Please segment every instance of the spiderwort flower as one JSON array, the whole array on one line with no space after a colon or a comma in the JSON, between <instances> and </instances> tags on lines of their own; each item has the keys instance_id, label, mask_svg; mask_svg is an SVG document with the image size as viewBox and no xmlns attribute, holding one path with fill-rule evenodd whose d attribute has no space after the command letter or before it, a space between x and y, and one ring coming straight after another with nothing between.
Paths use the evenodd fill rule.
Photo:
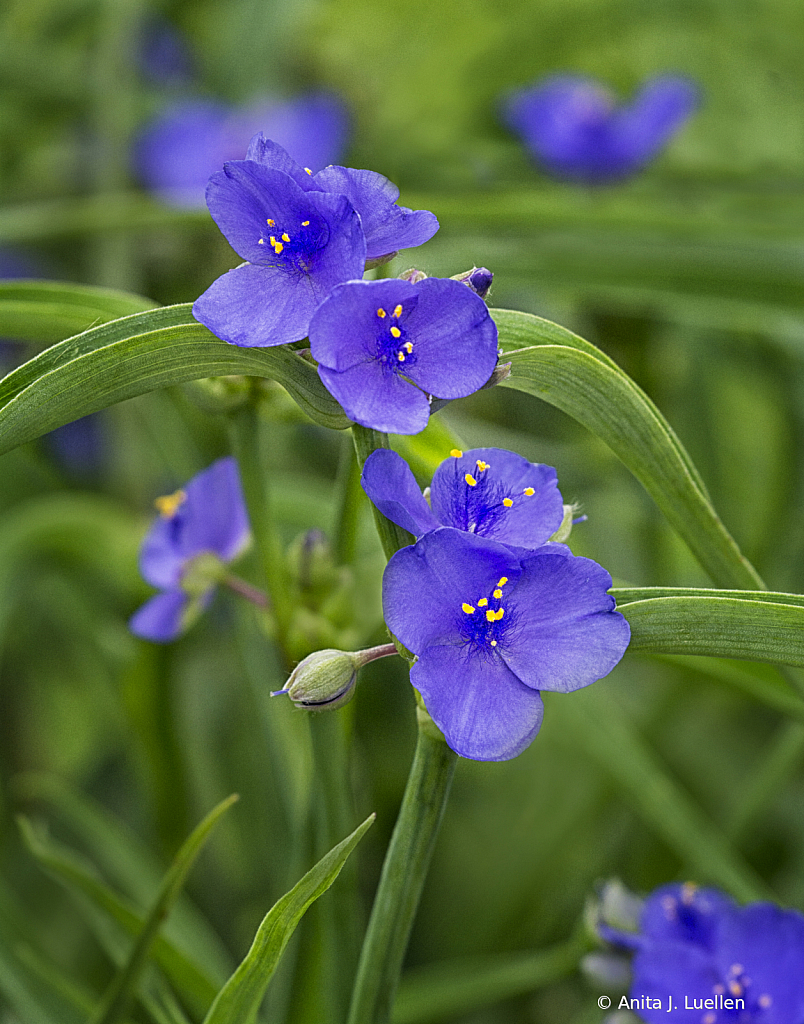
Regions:
<instances>
[{"instance_id":1,"label":"spiderwort flower","mask_svg":"<svg viewBox=\"0 0 804 1024\"><path fill-rule=\"evenodd\" d=\"M554 468L540 464L532 464L518 454L498 448L480 448L463 452L455 448L435 471L430 490L431 506L424 498L407 463L396 453L388 449L378 449L370 454L364 465L361 481L364 491L383 515L418 537L440 526L448 526L497 541L515 549L533 550L545 544L561 527L564 517L564 507Z\"/></svg>"},{"instance_id":2,"label":"spiderwort flower","mask_svg":"<svg viewBox=\"0 0 804 1024\"><path fill-rule=\"evenodd\" d=\"M140 553L140 570L146 581L162 590L135 613L129 624L132 632L143 638L161 642L174 640L211 601L216 583L223 577L225 565L232 561L244 550L249 538L249 526L236 461L228 457L219 460L193 478L183 489L156 501L160 515L145 538Z\"/></svg>"},{"instance_id":3,"label":"spiderwort flower","mask_svg":"<svg viewBox=\"0 0 804 1024\"><path fill-rule=\"evenodd\" d=\"M256 132L262 129L305 166L318 170L338 159L344 148L348 132L348 114L342 101L333 94L318 92L283 101L267 98L257 100L247 106L231 107L219 101L198 98L176 100L143 129L134 143L133 156L135 171L145 187L170 205L182 207L202 206L207 182L227 161L240 159Z\"/></svg>"},{"instance_id":4,"label":"spiderwort flower","mask_svg":"<svg viewBox=\"0 0 804 1024\"><path fill-rule=\"evenodd\" d=\"M411 680L450 747L460 755L477 760L507 760L517 755L530 743L540 728L544 709L539 690L573 691L606 675L622 657L630 638L629 626L606 591L611 585L610 575L593 561L547 546L521 559L501 543L450 528L441 528L423 535L416 544L398 551L387 564L383 581L383 606L387 627L418 658L411 670Z\"/></svg>"},{"instance_id":5,"label":"spiderwort flower","mask_svg":"<svg viewBox=\"0 0 804 1024\"><path fill-rule=\"evenodd\" d=\"M472 394L487 381L497 363L497 329L483 300L461 283L448 279L427 278L416 285L396 278L372 282L353 281L338 287L314 314L309 333L312 356L318 361L321 380L353 421L376 430L413 435L426 427L430 412L430 395L452 400Z\"/></svg>"},{"instance_id":6,"label":"spiderwort flower","mask_svg":"<svg viewBox=\"0 0 804 1024\"><path fill-rule=\"evenodd\" d=\"M503 120L518 135L535 160L556 177L593 184L625 178L641 169L654 158L691 115L699 104L699 90L689 79L673 76L661 76L648 80L630 103L618 107L612 93L594 80L574 75L556 75L513 93L503 103Z\"/></svg>"},{"instance_id":7,"label":"spiderwort flower","mask_svg":"<svg viewBox=\"0 0 804 1024\"><path fill-rule=\"evenodd\" d=\"M739 907L730 898L714 889L701 889L690 883L661 886L644 903L639 932L625 932L600 924L600 934L609 941L635 951L630 1005L650 1024L694 1021L698 1024L795 1024L804 1020L804 914L762 902Z\"/></svg>"}]
</instances>

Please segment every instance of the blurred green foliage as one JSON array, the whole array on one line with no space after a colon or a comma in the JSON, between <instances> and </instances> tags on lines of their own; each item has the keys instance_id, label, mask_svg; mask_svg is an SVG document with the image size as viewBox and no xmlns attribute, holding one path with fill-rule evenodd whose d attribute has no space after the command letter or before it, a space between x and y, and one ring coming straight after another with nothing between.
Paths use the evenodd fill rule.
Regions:
<instances>
[{"instance_id":1,"label":"blurred green foliage","mask_svg":"<svg viewBox=\"0 0 804 1024\"><path fill-rule=\"evenodd\" d=\"M651 396L686 444L727 527L774 591L804 590L804 376L804 122L801 118L803 7L794 0L611 0L491 1L261 0L5 0L0 18L0 245L19 245L46 277L125 288L161 303L190 301L237 260L206 213L166 210L137 189L127 155L134 133L173 95L139 73L136 40L145 20L161 16L185 35L195 57L197 93L235 101L323 86L339 91L354 113L349 164L384 171L402 188L402 203L434 210L443 229L423 250L396 258L391 274L414 263L432 274L451 274L482 263L496 272L491 304L539 313L578 331L613 357ZM324 794L322 759L343 757L326 724L267 696L284 682L286 667L253 612L225 593L186 637L166 649L138 641L126 631L127 616L151 593L137 573L136 552L156 495L171 491L229 449L228 419L188 384L131 400L98 415L104 442L99 460L76 473L46 437L3 456L0 472L0 776L0 1022L9 1024L85 1018L107 985L126 935L39 871L13 821L19 809L43 822L141 913L152 904L167 864L194 823L231 791L242 796L211 839L167 933L221 981L244 955L265 912L319 857L373 810L378 820L355 855L362 906L343 910L336 882L291 944L269 992L265 1021L321 1021L320 995L330 983L323 939L327 914L337 914L346 964L354 962L354 914L364 917L401 796L414 742L414 701L401 662L383 660L364 669L354 702L338 713L351 753L346 819L324 836L311 827ZM640 891L677 877L711 881L697 840L708 835L744 886L804 906L804 730L746 694L753 682L778 684L776 669L744 663L631 656L594 690L546 701L545 725L533 746L512 763L460 763L407 961L412 973L399 1007L429 1004L422 965L445 962L447 985L570 940L597 881L615 874ZM558 468L562 493L588 516L571 543L631 585L706 585L708 580L639 486L601 441L537 398L499 387L452 405L439 415L464 446L501 445ZM555 70L586 71L628 94L647 74L684 71L702 84L702 110L644 176L595 192L547 180L496 122L496 103L505 90ZM327 600L312 585L299 603L294 649L384 642L378 593L383 557L363 500L353 560L339 543L340 498L349 486L349 438L309 422L279 389L270 388L261 404L267 478L279 533L300 595L299 548L306 530L324 530L337 552ZM543 986L537 971L439 1019L460 1024L580 1024L599 1020L598 991L569 965ZM426 437L403 449L423 484L445 451ZM7 367L37 351L28 337L0 354ZM141 1003L131 1020L158 1019ZM253 553L241 573L260 577ZM200 1006L184 999L191 1020L201 1019ZM318 968L301 973L304 955Z\"/></svg>"}]
</instances>

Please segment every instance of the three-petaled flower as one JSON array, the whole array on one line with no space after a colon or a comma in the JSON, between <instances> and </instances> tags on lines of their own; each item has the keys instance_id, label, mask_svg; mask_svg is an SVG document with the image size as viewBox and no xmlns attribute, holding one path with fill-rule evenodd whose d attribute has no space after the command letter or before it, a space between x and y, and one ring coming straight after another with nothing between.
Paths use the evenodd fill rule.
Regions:
<instances>
[{"instance_id":1,"label":"three-petaled flower","mask_svg":"<svg viewBox=\"0 0 804 1024\"><path fill-rule=\"evenodd\" d=\"M435 471L430 489L430 506L426 501L407 463L390 449L377 449L367 458L362 473L362 486L371 501L386 517L418 537L441 526L447 526L495 540L514 549L534 550L547 543L563 524L565 511L554 468L541 464L533 464L518 454L498 448L479 448L463 452L455 448Z\"/></svg>"},{"instance_id":2,"label":"three-petaled flower","mask_svg":"<svg viewBox=\"0 0 804 1024\"><path fill-rule=\"evenodd\" d=\"M699 103L699 90L689 79L675 76L659 76L646 82L631 103L617 106L613 93L593 80L575 75L557 75L512 93L503 103L503 117L507 125L518 134L533 157L549 172L558 177L593 184L621 179L638 171L654 158L694 111Z\"/></svg>"},{"instance_id":3,"label":"three-petaled flower","mask_svg":"<svg viewBox=\"0 0 804 1024\"><path fill-rule=\"evenodd\" d=\"M370 171L331 166L316 174L298 165L282 147L260 135L253 139L244 161L231 162L211 178L206 192L210 213L236 252L247 262L222 276L194 302L193 316L224 340L242 346L272 346L304 339L314 311L339 283L361 278L367 261L379 260L404 247L422 244L438 230L438 220L428 211L412 211L397 205L398 191L385 177Z\"/></svg>"},{"instance_id":4,"label":"three-petaled flower","mask_svg":"<svg viewBox=\"0 0 804 1024\"><path fill-rule=\"evenodd\" d=\"M479 760L504 760L516 756L531 742L541 725L544 710L539 690L567 692L587 685L607 674L621 658L631 637L628 623L614 608L609 574L592 560L571 555L562 545L548 545L520 559L513 550L495 541L445 526L424 534L415 545L400 550L388 561L383 580L383 608L388 629L418 658L411 669L411 680L451 748L463 756Z\"/></svg>"},{"instance_id":5,"label":"three-petaled flower","mask_svg":"<svg viewBox=\"0 0 804 1024\"><path fill-rule=\"evenodd\" d=\"M371 282L352 281L337 287L311 318L309 333L312 356L318 361L320 378L353 421L376 430L404 434L419 433L428 423L431 396L449 400L468 396L487 382L497 363L497 329L483 300L465 285L450 279L427 278L415 284L397 278Z\"/></svg>"},{"instance_id":6,"label":"three-petaled flower","mask_svg":"<svg viewBox=\"0 0 804 1024\"><path fill-rule=\"evenodd\" d=\"M219 460L197 475L181 490L157 500L156 504L160 514L145 537L140 553L140 571L147 582L164 591L152 598L135 613L129 623L132 632L143 638L161 642L175 639L211 601L217 581L223 578L225 566L243 551L249 540L249 525L236 462L232 457Z\"/></svg>"},{"instance_id":7,"label":"three-petaled flower","mask_svg":"<svg viewBox=\"0 0 804 1024\"><path fill-rule=\"evenodd\" d=\"M804 1020L804 915L794 910L785 910L764 901L739 908L729 897L713 889L701 889L690 883L666 885L653 892L643 906L639 932L625 932L600 923L600 934L608 941L635 951L631 994L641 999L639 1014L650 1024L694 1021L698 1024L795 1024Z\"/></svg>"}]
</instances>

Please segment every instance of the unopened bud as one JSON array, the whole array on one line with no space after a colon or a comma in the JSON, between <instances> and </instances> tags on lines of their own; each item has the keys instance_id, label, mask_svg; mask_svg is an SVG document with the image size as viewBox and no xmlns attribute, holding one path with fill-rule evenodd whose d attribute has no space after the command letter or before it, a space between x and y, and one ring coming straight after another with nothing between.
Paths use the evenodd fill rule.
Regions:
<instances>
[{"instance_id":1,"label":"unopened bud","mask_svg":"<svg viewBox=\"0 0 804 1024\"><path fill-rule=\"evenodd\" d=\"M272 692L272 696L287 694L296 706L316 711L331 710L342 706L350 700L353 694L358 671L371 661L397 653L394 644L387 644L357 652L346 652L334 649L329 649L315 652L304 659L295 668L283 689Z\"/></svg>"},{"instance_id":2,"label":"unopened bud","mask_svg":"<svg viewBox=\"0 0 804 1024\"><path fill-rule=\"evenodd\" d=\"M577 506L571 504L563 506L563 517L561 525L549 539L553 542L563 543L567 541L571 533L573 525L575 521L575 515L577 511Z\"/></svg>"},{"instance_id":3,"label":"unopened bud","mask_svg":"<svg viewBox=\"0 0 804 1024\"><path fill-rule=\"evenodd\" d=\"M493 273L485 267L474 267L470 270L453 276L453 279L464 283L481 298L485 299L490 289L493 279Z\"/></svg>"},{"instance_id":4,"label":"unopened bud","mask_svg":"<svg viewBox=\"0 0 804 1024\"><path fill-rule=\"evenodd\" d=\"M417 284L426 279L428 275L422 271L415 268L410 268L399 275L400 279L407 281L413 284Z\"/></svg>"}]
</instances>

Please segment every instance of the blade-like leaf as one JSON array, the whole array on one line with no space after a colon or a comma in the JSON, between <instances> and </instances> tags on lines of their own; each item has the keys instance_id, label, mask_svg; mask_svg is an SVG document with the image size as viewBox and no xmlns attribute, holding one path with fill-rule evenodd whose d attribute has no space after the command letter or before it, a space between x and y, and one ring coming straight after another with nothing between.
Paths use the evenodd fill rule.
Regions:
<instances>
[{"instance_id":1,"label":"blade-like leaf","mask_svg":"<svg viewBox=\"0 0 804 1024\"><path fill-rule=\"evenodd\" d=\"M126 964L114 979L92 1019L92 1024L117 1024L125 1012L147 961L158 932L180 892L188 873L219 819L239 797L235 794L218 804L199 824L182 845L166 875L156 899L133 946Z\"/></svg>"},{"instance_id":2,"label":"blade-like leaf","mask_svg":"<svg viewBox=\"0 0 804 1024\"><path fill-rule=\"evenodd\" d=\"M359 827L321 859L297 884L294 888L279 900L263 919L248 954L218 995L203 1024L250 1024L254 1019L267 987L286 945L307 908L332 885L350 854L375 819L373 813Z\"/></svg>"},{"instance_id":3,"label":"blade-like leaf","mask_svg":"<svg viewBox=\"0 0 804 1024\"><path fill-rule=\"evenodd\" d=\"M190 304L153 309L96 327L45 350L0 381L0 454L79 417L127 399L171 385L211 376L246 375L265 377L280 382L310 417L328 427L340 430L350 425L340 407L323 386L313 365L288 347L242 348L222 342L192 318Z\"/></svg>"},{"instance_id":4,"label":"blade-like leaf","mask_svg":"<svg viewBox=\"0 0 804 1024\"><path fill-rule=\"evenodd\" d=\"M60 282L11 280L0 282L0 336L35 342L52 343L102 323L157 307L156 303L144 297L109 289Z\"/></svg>"},{"instance_id":5,"label":"blade-like leaf","mask_svg":"<svg viewBox=\"0 0 804 1024\"><path fill-rule=\"evenodd\" d=\"M505 360L512 362L511 374L501 385L531 393L568 413L605 441L639 480L715 582L720 586L753 589L762 588L762 580L744 557L714 511L699 476L677 437L651 401L626 374L593 346L562 328L529 314L500 309L493 314L499 328Z\"/></svg>"}]
</instances>

